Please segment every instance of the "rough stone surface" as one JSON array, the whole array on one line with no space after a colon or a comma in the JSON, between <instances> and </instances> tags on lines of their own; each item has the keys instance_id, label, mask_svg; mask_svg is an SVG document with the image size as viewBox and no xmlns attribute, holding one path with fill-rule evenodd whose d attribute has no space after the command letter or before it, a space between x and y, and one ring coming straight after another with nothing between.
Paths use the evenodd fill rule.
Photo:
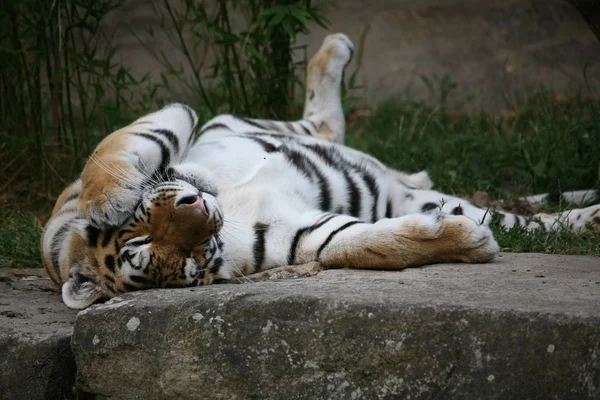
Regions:
<instances>
[{"instance_id":1,"label":"rough stone surface","mask_svg":"<svg viewBox=\"0 0 600 400\"><path fill-rule=\"evenodd\" d=\"M283 398L287 399L432 398L487 398L599 399L600 395L600 257L566 257L531 254L503 254L494 263L478 265L440 265L397 272L336 270L325 271L311 278L240 285L221 285L191 289L147 291L129 294L78 313L72 344L78 367L77 383L80 388L106 398L125 399L188 399Z\"/></svg>"},{"instance_id":2,"label":"rough stone surface","mask_svg":"<svg viewBox=\"0 0 600 400\"><path fill-rule=\"evenodd\" d=\"M28 400L41 399L67 399L73 396L72 390L75 377L75 362L71 350L70 341L76 314L61 303L58 289L49 281L42 269L17 270L13 269L0 269L0 399L24 399Z\"/></svg>"}]
</instances>

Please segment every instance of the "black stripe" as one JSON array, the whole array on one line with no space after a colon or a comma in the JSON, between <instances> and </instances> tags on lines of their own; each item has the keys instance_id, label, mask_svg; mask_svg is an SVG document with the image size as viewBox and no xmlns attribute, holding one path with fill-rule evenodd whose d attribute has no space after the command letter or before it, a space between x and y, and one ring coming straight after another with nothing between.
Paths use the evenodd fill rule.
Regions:
<instances>
[{"instance_id":1,"label":"black stripe","mask_svg":"<svg viewBox=\"0 0 600 400\"><path fill-rule=\"evenodd\" d=\"M208 131L215 129L226 129L231 131L231 129L226 125L222 123L214 123L204 127L200 132L200 136Z\"/></svg>"},{"instance_id":2,"label":"black stripe","mask_svg":"<svg viewBox=\"0 0 600 400\"><path fill-rule=\"evenodd\" d=\"M254 262L254 272L260 271L264 260L265 254L265 238L269 225L263 223L257 222L254 226L254 234L255 240L253 248Z\"/></svg>"},{"instance_id":3,"label":"black stripe","mask_svg":"<svg viewBox=\"0 0 600 400\"><path fill-rule=\"evenodd\" d=\"M291 163L307 177L310 178L313 176L312 171L307 167L308 161L305 156L298 152L291 149L285 145L280 147L283 152L290 163Z\"/></svg>"},{"instance_id":4,"label":"black stripe","mask_svg":"<svg viewBox=\"0 0 600 400\"><path fill-rule=\"evenodd\" d=\"M392 218L393 214L392 206L392 202L391 199L388 198L386 205L385 218Z\"/></svg>"},{"instance_id":5,"label":"black stripe","mask_svg":"<svg viewBox=\"0 0 600 400\"><path fill-rule=\"evenodd\" d=\"M177 137L172 131L164 129L155 129L151 132L159 134L164 135L171 144L173 147L176 153L178 154L180 149L179 141Z\"/></svg>"},{"instance_id":6,"label":"black stripe","mask_svg":"<svg viewBox=\"0 0 600 400\"><path fill-rule=\"evenodd\" d=\"M320 209L323 211L330 211L332 207L332 200L330 190L330 186L328 181L325 176L317 167L312 161L307 160L314 169L315 174L316 174L319 181L320 191Z\"/></svg>"},{"instance_id":7,"label":"black stripe","mask_svg":"<svg viewBox=\"0 0 600 400\"><path fill-rule=\"evenodd\" d=\"M118 235L118 238L120 238L124 235L128 233L132 233L133 231L128 229L124 229L120 231Z\"/></svg>"},{"instance_id":8,"label":"black stripe","mask_svg":"<svg viewBox=\"0 0 600 400\"><path fill-rule=\"evenodd\" d=\"M78 198L79 194L79 192L77 192L70 195L64 200L63 204L67 204L66 203L75 199Z\"/></svg>"},{"instance_id":9,"label":"black stripe","mask_svg":"<svg viewBox=\"0 0 600 400\"><path fill-rule=\"evenodd\" d=\"M297 231L291 243L290 248L288 255L288 265L293 265L295 261L297 247L302 237L310 233L319 228L328 222L337 215L331 215L314 225L297 230Z\"/></svg>"},{"instance_id":10,"label":"black stripe","mask_svg":"<svg viewBox=\"0 0 600 400\"><path fill-rule=\"evenodd\" d=\"M163 176L166 171L170 162L170 154L169 150L165 144L161 140L154 136L150 134L144 133L138 133L137 135L145 138L156 143L159 147L161 151L161 162L159 166L155 172L154 170L154 177L159 178Z\"/></svg>"},{"instance_id":11,"label":"black stripe","mask_svg":"<svg viewBox=\"0 0 600 400\"><path fill-rule=\"evenodd\" d=\"M210 264L210 263L215 255L217 254L217 249L215 244L214 248L212 247L209 248L210 255L205 261L203 265L203 267L205 267Z\"/></svg>"},{"instance_id":12,"label":"black stripe","mask_svg":"<svg viewBox=\"0 0 600 400\"><path fill-rule=\"evenodd\" d=\"M181 106L183 107L187 114L190 120L190 124L192 128L193 129L197 123L195 118L194 117L195 112L189 106L185 105L182 104ZM191 134L190 137L192 136Z\"/></svg>"},{"instance_id":13,"label":"black stripe","mask_svg":"<svg viewBox=\"0 0 600 400\"><path fill-rule=\"evenodd\" d=\"M378 207L379 193L379 189L376 181L374 177L369 173L365 170L363 170L363 178L373 198L373 203L371 213L371 218L372 222L376 222L379 218L377 213Z\"/></svg>"},{"instance_id":14,"label":"black stripe","mask_svg":"<svg viewBox=\"0 0 600 400\"><path fill-rule=\"evenodd\" d=\"M237 116L234 115L233 117L249 125L259 128L259 129L268 130L266 127L255 121L245 118Z\"/></svg>"},{"instance_id":15,"label":"black stripe","mask_svg":"<svg viewBox=\"0 0 600 400\"><path fill-rule=\"evenodd\" d=\"M431 202L427 202L421 206L421 212L423 213L427 213L438 208L438 204Z\"/></svg>"},{"instance_id":16,"label":"black stripe","mask_svg":"<svg viewBox=\"0 0 600 400\"><path fill-rule=\"evenodd\" d=\"M106 255L104 261L105 266L112 272L114 273L115 271L115 260L113 256L111 255Z\"/></svg>"},{"instance_id":17,"label":"black stripe","mask_svg":"<svg viewBox=\"0 0 600 400\"><path fill-rule=\"evenodd\" d=\"M278 147L271 143L260 138L251 136L239 136L242 138L249 139L262 146L264 151L268 153L276 152L278 151Z\"/></svg>"},{"instance_id":18,"label":"black stripe","mask_svg":"<svg viewBox=\"0 0 600 400\"><path fill-rule=\"evenodd\" d=\"M360 190L348 172L345 169L343 172L345 178L348 185L348 194L350 202L350 206L349 211L350 215L355 217L359 217L361 212L362 206L362 196Z\"/></svg>"},{"instance_id":19,"label":"black stripe","mask_svg":"<svg viewBox=\"0 0 600 400\"><path fill-rule=\"evenodd\" d=\"M101 245L103 248L107 246L111 240L115 232L114 228L109 228L104 232L104 236Z\"/></svg>"},{"instance_id":20,"label":"black stripe","mask_svg":"<svg viewBox=\"0 0 600 400\"><path fill-rule=\"evenodd\" d=\"M515 219L515 220L514 226L518 226L517 227L521 226L521 222L518 215L514 215Z\"/></svg>"},{"instance_id":21,"label":"black stripe","mask_svg":"<svg viewBox=\"0 0 600 400\"><path fill-rule=\"evenodd\" d=\"M152 285L152 281L149 280L144 277L136 275L132 275L128 277L132 282L148 285Z\"/></svg>"},{"instance_id":22,"label":"black stripe","mask_svg":"<svg viewBox=\"0 0 600 400\"><path fill-rule=\"evenodd\" d=\"M303 132L307 135L312 136L312 134L310 130L300 123L298 123L301 128L302 128Z\"/></svg>"},{"instance_id":23,"label":"black stripe","mask_svg":"<svg viewBox=\"0 0 600 400\"><path fill-rule=\"evenodd\" d=\"M127 283L123 283L123 285L125 289L127 292L136 291L140 290L140 288L131 284Z\"/></svg>"},{"instance_id":24,"label":"black stripe","mask_svg":"<svg viewBox=\"0 0 600 400\"><path fill-rule=\"evenodd\" d=\"M289 122L284 122L285 127L286 125L287 130L291 131L292 133L297 134L296 130L295 129L293 124Z\"/></svg>"},{"instance_id":25,"label":"black stripe","mask_svg":"<svg viewBox=\"0 0 600 400\"><path fill-rule=\"evenodd\" d=\"M312 144L308 145L304 145L304 147L312 152L322 159L329 167L342 173L346 182L347 188L347 194L349 199L350 207L349 214L359 218L362 206L362 197L359 189L347 170L347 166L344 160L340 158L338 153L333 154L333 147L327 148L317 145Z\"/></svg>"},{"instance_id":26,"label":"black stripe","mask_svg":"<svg viewBox=\"0 0 600 400\"><path fill-rule=\"evenodd\" d=\"M62 248L63 243L66 238L65 234L70 227L70 223L67 223L60 228L55 234L51 241L50 247L51 251L50 256L52 265L57 275L59 280L61 280L60 266L59 263L60 252Z\"/></svg>"},{"instance_id":27,"label":"black stripe","mask_svg":"<svg viewBox=\"0 0 600 400\"><path fill-rule=\"evenodd\" d=\"M214 274L218 273L223 263L223 259L220 257L219 257L215 259L215 260L212 267L208 270L213 274Z\"/></svg>"},{"instance_id":28,"label":"black stripe","mask_svg":"<svg viewBox=\"0 0 600 400\"><path fill-rule=\"evenodd\" d=\"M99 229L92 226L93 225L87 225L86 229L88 244L91 247L97 247L98 243L98 239L100 234L100 230Z\"/></svg>"},{"instance_id":29,"label":"black stripe","mask_svg":"<svg viewBox=\"0 0 600 400\"><path fill-rule=\"evenodd\" d=\"M451 210L451 214L456 215L463 215L464 213L462 207L459 205Z\"/></svg>"},{"instance_id":30,"label":"black stripe","mask_svg":"<svg viewBox=\"0 0 600 400\"><path fill-rule=\"evenodd\" d=\"M321 145L310 144L304 146L320 155L323 159L335 168L340 169L350 169L358 173L368 189L373 199L373 204L371 210L371 218L372 222L378 221L378 216L377 212L378 208L379 189L375 177L369 172L367 170L365 164L356 164L346 159L335 147L331 146L326 147Z\"/></svg>"},{"instance_id":31,"label":"black stripe","mask_svg":"<svg viewBox=\"0 0 600 400\"><path fill-rule=\"evenodd\" d=\"M338 233L348 228L349 227L354 225L364 223L361 221L350 221L332 232L330 234L327 238L322 244L319 248L316 255L316 259L318 260L320 256L321 253L324 249Z\"/></svg>"},{"instance_id":32,"label":"black stripe","mask_svg":"<svg viewBox=\"0 0 600 400\"><path fill-rule=\"evenodd\" d=\"M284 145L280 147L286 157L294 166L305 174L309 178L316 176L319 184L320 190L319 208L323 211L331 211L331 204L332 200L330 190L330 186L325 176L314 162L309 159L303 154Z\"/></svg>"},{"instance_id":33,"label":"black stripe","mask_svg":"<svg viewBox=\"0 0 600 400\"><path fill-rule=\"evenodd\" d=\"M549 193L545 198L546 202L550 204L563 204L565 201L562 195L563 194L559 192L555 192L553 193Z\"/></svg>"}]
</instances>

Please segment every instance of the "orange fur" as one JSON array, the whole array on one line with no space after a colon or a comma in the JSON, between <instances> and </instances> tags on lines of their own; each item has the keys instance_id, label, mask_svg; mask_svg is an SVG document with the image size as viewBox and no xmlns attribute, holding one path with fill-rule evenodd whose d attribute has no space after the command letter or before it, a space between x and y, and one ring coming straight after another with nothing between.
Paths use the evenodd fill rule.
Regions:
<instances>
[{"instance_id":1,"label":"orange fur","mask_svg":"<svg viewBox=\"0 0 600 400\"><path fill-rule=\"evenodd\" d=\"M121 176L125 175L130 176L135 173L134 167L123 157L122 153L127 150L128 139L130 127L127 127L114 132L103 139L93 152L93 156L87 162L81 175L82 183L82 192L79 198L80 205L85 215L88 207L94 207L101 208L108 198L117 194L125 189L121 188L118 183L119 179L112 174L106 171L105 168L109 168L117 173Z\"/></svg>"}]
</instances>

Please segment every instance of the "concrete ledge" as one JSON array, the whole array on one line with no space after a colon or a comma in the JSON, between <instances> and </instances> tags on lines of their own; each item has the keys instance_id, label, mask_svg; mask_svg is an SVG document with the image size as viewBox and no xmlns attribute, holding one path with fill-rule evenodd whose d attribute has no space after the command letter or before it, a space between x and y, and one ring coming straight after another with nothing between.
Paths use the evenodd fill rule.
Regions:
<instances>
[{"instance_id":1,"label":"concrete ledge","mask_svg":"<svg viewBox=\"0 0 600 400\"><path fill-rule=\"evenodd\" d=\"M342 399L375 398L600 398L600 259L595 257L567 257L530 254L503 254L495 263L480 265L441 265L398 272L364 271L325 271L312 278L241 285L229 285L177 290L156 290L130 294L78 314L72 344L78 368L77 385L84 390L108 398L131 399L337 398Z\"/></svg>"},{"instance_id":2,"label":"concrete ledge","mask_svg":"<svg viewBox=\"0 0 600 400\"><path fill-rule=\"evenodd\" d=\"M74 396L73 387L75 379L75 361L71 350L70 341L76 314L64 306L60 301L60 292L48 279L43 271L39 269L16 270L10 269L0 269L0 399L69 399Z\"/></svg>"}]
</instances>

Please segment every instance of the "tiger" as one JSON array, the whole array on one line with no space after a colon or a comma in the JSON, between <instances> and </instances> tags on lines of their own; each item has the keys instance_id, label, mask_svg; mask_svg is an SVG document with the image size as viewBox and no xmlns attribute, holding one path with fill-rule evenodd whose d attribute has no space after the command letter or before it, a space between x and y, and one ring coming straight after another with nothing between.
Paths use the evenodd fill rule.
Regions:
<instances>
[{"instance_id":1,"label":"tiger","mask_svg":"<svg viewBox=\"0 0 600 400\"><path fill-rule=\"evenodd\" d=\"M355 48L347 36L340 33L327 36L307 66L303 118L296 121L263 120L227 114L215 117L197 129L198 117L194 110L184 104L170 104L106 136L93 151L79 177L62 192L42 233L41 252L44 266L51 279L61 288L64 305L79 310L123 293L152 288L178 288L212 284L282 266L318 262L324 268L349 268L393 270L446 262L485 263L493 260L500 249L490 228L491 221L508 228L519 225L529 229L556 229L558 221L577 231L600 226L600 205L577 209L565 214L542 214L529 218L508 212L483 208L469 201L433 190L433 183L426 171L411 174L388 168L372 156L344 145L345 123L340 92L345 71Z\"/></svg>"}]
</instances>

